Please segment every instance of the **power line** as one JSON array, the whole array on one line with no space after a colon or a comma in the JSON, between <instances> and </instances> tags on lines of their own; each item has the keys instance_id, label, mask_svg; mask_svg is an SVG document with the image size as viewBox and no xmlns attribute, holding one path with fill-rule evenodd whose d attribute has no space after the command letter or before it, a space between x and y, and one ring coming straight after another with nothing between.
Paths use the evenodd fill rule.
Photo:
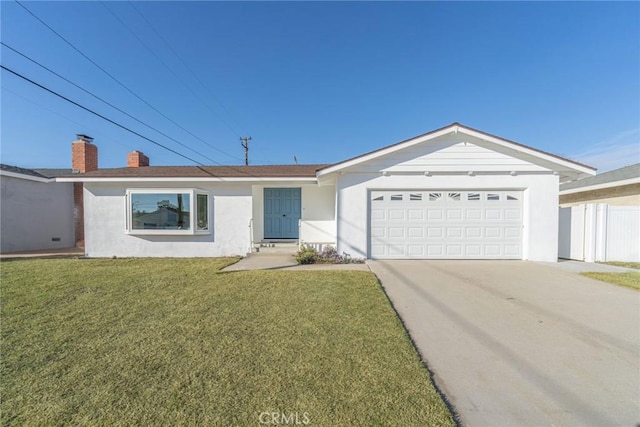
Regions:
<instances>
[{"instance_id":1,"label":"power line","mask_svg":"<svg viewBox=\"0 0 640 427\"><path fill-rule=\"evenodd\" d=\"M139 123L176 143L185 148L203 157L212 162L220 165L220 163L213 159L193 149L185 144L157 129L149 125L116 106L105 100L97 95L82 87L65 77L47 67L23 53L5 43L0 40L0 44L26 59L53 74L61 79L86 93L118 111Z\"/></svg>"},{"instance_id":2,"label":"power line","mask_svg":"<svg viewBox=\"0 0 640 427\"><path fill-rule=\"evenodd\" d=\"M132 0L127 3L135 10L158 37L168 48L173 54L191 74L192 76L209 94L224 111L240 128L244 129L245 127L236 120L226 107L212 92L198 77L195 73L162 35L151 23L135 4ZM234 130L224 119L223 122L239 137L240 137L239 133Z\"/></svg>"},{"instance_id":3,"label":"power line","mask_svg":"<svg viewBox=\"0 0 640 427\"><path fill-rule=\"evenodd\" d=\"M126 90L150 108L182 130L211 148L220 152L228 156L229 154L210 144L198 136L186 129L153 106L121 82L115 77L94 61L69 41L30 10L19 1L15 2L43 25L46 27L77 52Z\"/></svg>"},{"instance_id":4,"label":"power line","mask_svg":"<svg viewBox=\"0 0 640 427\"><path fill-rule=\"evenodd\" d=\"M62 95L57 92L42 85L7 67L0 64L0 68L1 68L30 83L64 100L117 126L139 137L175 154L201 166L205 166L202 163L178 152L139 133L96 112Z\"/></svg>"},{"instance_id":5,"label":"power line","mask_svg":"<svg viewBox=\"0 0 640 427\"><path fill-rule=\"evenodd\" d=\"M201 102L213 113L213 111L209 105L188 85L177 75L175 71L168 66L166 62L149 47L135 32L132 28L128 25L112 10L108 7L104 1L101 1L102 6L126 29L127 29L132 36L137 39L140 44L160 62L175 78L179 82L185 87L186 87L193 96ZM237 135L237 133L222 117L221 119L231 130L231 131ZM241 160L240 158L220 150L227 155L237 160Z\"/></svg>"},{"instance_id":6,"label":"power line","mask_svg":"<svg viewBox=\"0 0 640 427\"><path fill-rule=\"evenodd\" d=\"M1 64L0 67L1 68L30 83L66 101L119 127L135 135L160 147L194 163L197 164L199 169L211 176L216 177L216 175L202 167L206 165L166 146L133 130L86 107L48 88ZM250 172L250 170L242 170L236 167L227 165L219 165L222 167L228 168L249 176L258 178L258 176Z\"/></svg>"},{"instance_id":7,"label":"power line","mask_svg":"<svg viewBox=\"0 0 640 427\"><path fill-rule=\"evenodd\" d=\"M87 124L79 122L64 115L59 113L59 112L44 106L35 101L24 96L10 89L3 85L1 89L32 104L36 106L57 116L77 125L88 128L90 127ZM129 147L122 143L117 140L113 140L114 143L122 147L127 148ZM100 136L99 134L97 135L93 132L91 134L96 136Z\"/></svg>"}]
</instances>

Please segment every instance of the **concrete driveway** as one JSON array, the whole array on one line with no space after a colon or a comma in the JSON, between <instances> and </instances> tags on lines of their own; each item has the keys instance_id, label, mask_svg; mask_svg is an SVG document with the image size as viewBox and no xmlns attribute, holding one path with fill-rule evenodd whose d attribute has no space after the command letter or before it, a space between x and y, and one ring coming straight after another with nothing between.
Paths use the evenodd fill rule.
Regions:
<instances>
[{"instance_id":1,"label":"concrete driveway","mask_svg":"<svg viewBox=\"0 0 640 427\"><path fill-rule=\"evenodd\" d=\"M521 261L401 261L369 261L370 268L378 277L435 378L435 382L452 405L464 426L534 426L553 425L636 426L640 421L640 292L596 281L553 266Z\"/></svg>"}]
</instances>

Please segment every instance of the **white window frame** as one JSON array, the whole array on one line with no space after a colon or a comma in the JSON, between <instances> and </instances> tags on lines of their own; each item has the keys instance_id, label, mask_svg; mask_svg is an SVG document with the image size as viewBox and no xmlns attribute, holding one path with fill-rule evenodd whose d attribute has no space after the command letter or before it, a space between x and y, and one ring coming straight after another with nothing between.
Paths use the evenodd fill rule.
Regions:
<instances>
[{"instance_id":1,"label":"white window frame","mask_svg":"<svg viewBox=\"0 0 640 427\"><path fill-rule=\"evenodd\" d=\"M200 189L192 188L135 188L126 190L125 199L125 233L132 235L206 235L212 233L212 197L209 192ZM190 198L189 203L189 229L183 230L141 229L132 229L133 222L132 213L133 213L131 203L133 194L180 194L189 194ZM197 230L197 195L205 195L207 198L207 224L208 228L205 230Z\"/></svg>"}]
</instances>

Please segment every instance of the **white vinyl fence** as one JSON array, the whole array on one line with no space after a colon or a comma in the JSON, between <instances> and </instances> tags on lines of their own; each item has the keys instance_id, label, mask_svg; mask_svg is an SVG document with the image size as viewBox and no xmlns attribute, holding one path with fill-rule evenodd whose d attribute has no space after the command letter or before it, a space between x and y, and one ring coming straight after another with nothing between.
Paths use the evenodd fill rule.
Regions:
<instances>
[{"instance_id":1,"label":"white vinyl fence","mask_svg":"<svg viewBox=\"0 0 640 427\"><path fill-rule=\"evenodd\" d=\"M618 261L629 261L640 262L640 206L611 206L607 204L583 204L574 207L560 208L559 223L559 257L589 262Z\"/></svg>"}]
</instances>

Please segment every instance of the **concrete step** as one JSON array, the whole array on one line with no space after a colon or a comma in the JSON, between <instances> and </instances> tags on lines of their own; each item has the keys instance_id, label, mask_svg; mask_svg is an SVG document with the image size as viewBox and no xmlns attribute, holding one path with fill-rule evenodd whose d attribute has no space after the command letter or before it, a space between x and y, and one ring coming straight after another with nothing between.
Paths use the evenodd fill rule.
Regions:
<instances>
[{"instance_id":1,"label":"concrete step","mask_svg":"<svg viewBox=\"0 0 640 427\"><path fill-rule=\"evenodd\" d=\"M261 242L255 244L253 252L255 253L272 254L270 253L289 254L294 254L298 251L299 247L297 242Z\"/></svg>"}]
</instances>

